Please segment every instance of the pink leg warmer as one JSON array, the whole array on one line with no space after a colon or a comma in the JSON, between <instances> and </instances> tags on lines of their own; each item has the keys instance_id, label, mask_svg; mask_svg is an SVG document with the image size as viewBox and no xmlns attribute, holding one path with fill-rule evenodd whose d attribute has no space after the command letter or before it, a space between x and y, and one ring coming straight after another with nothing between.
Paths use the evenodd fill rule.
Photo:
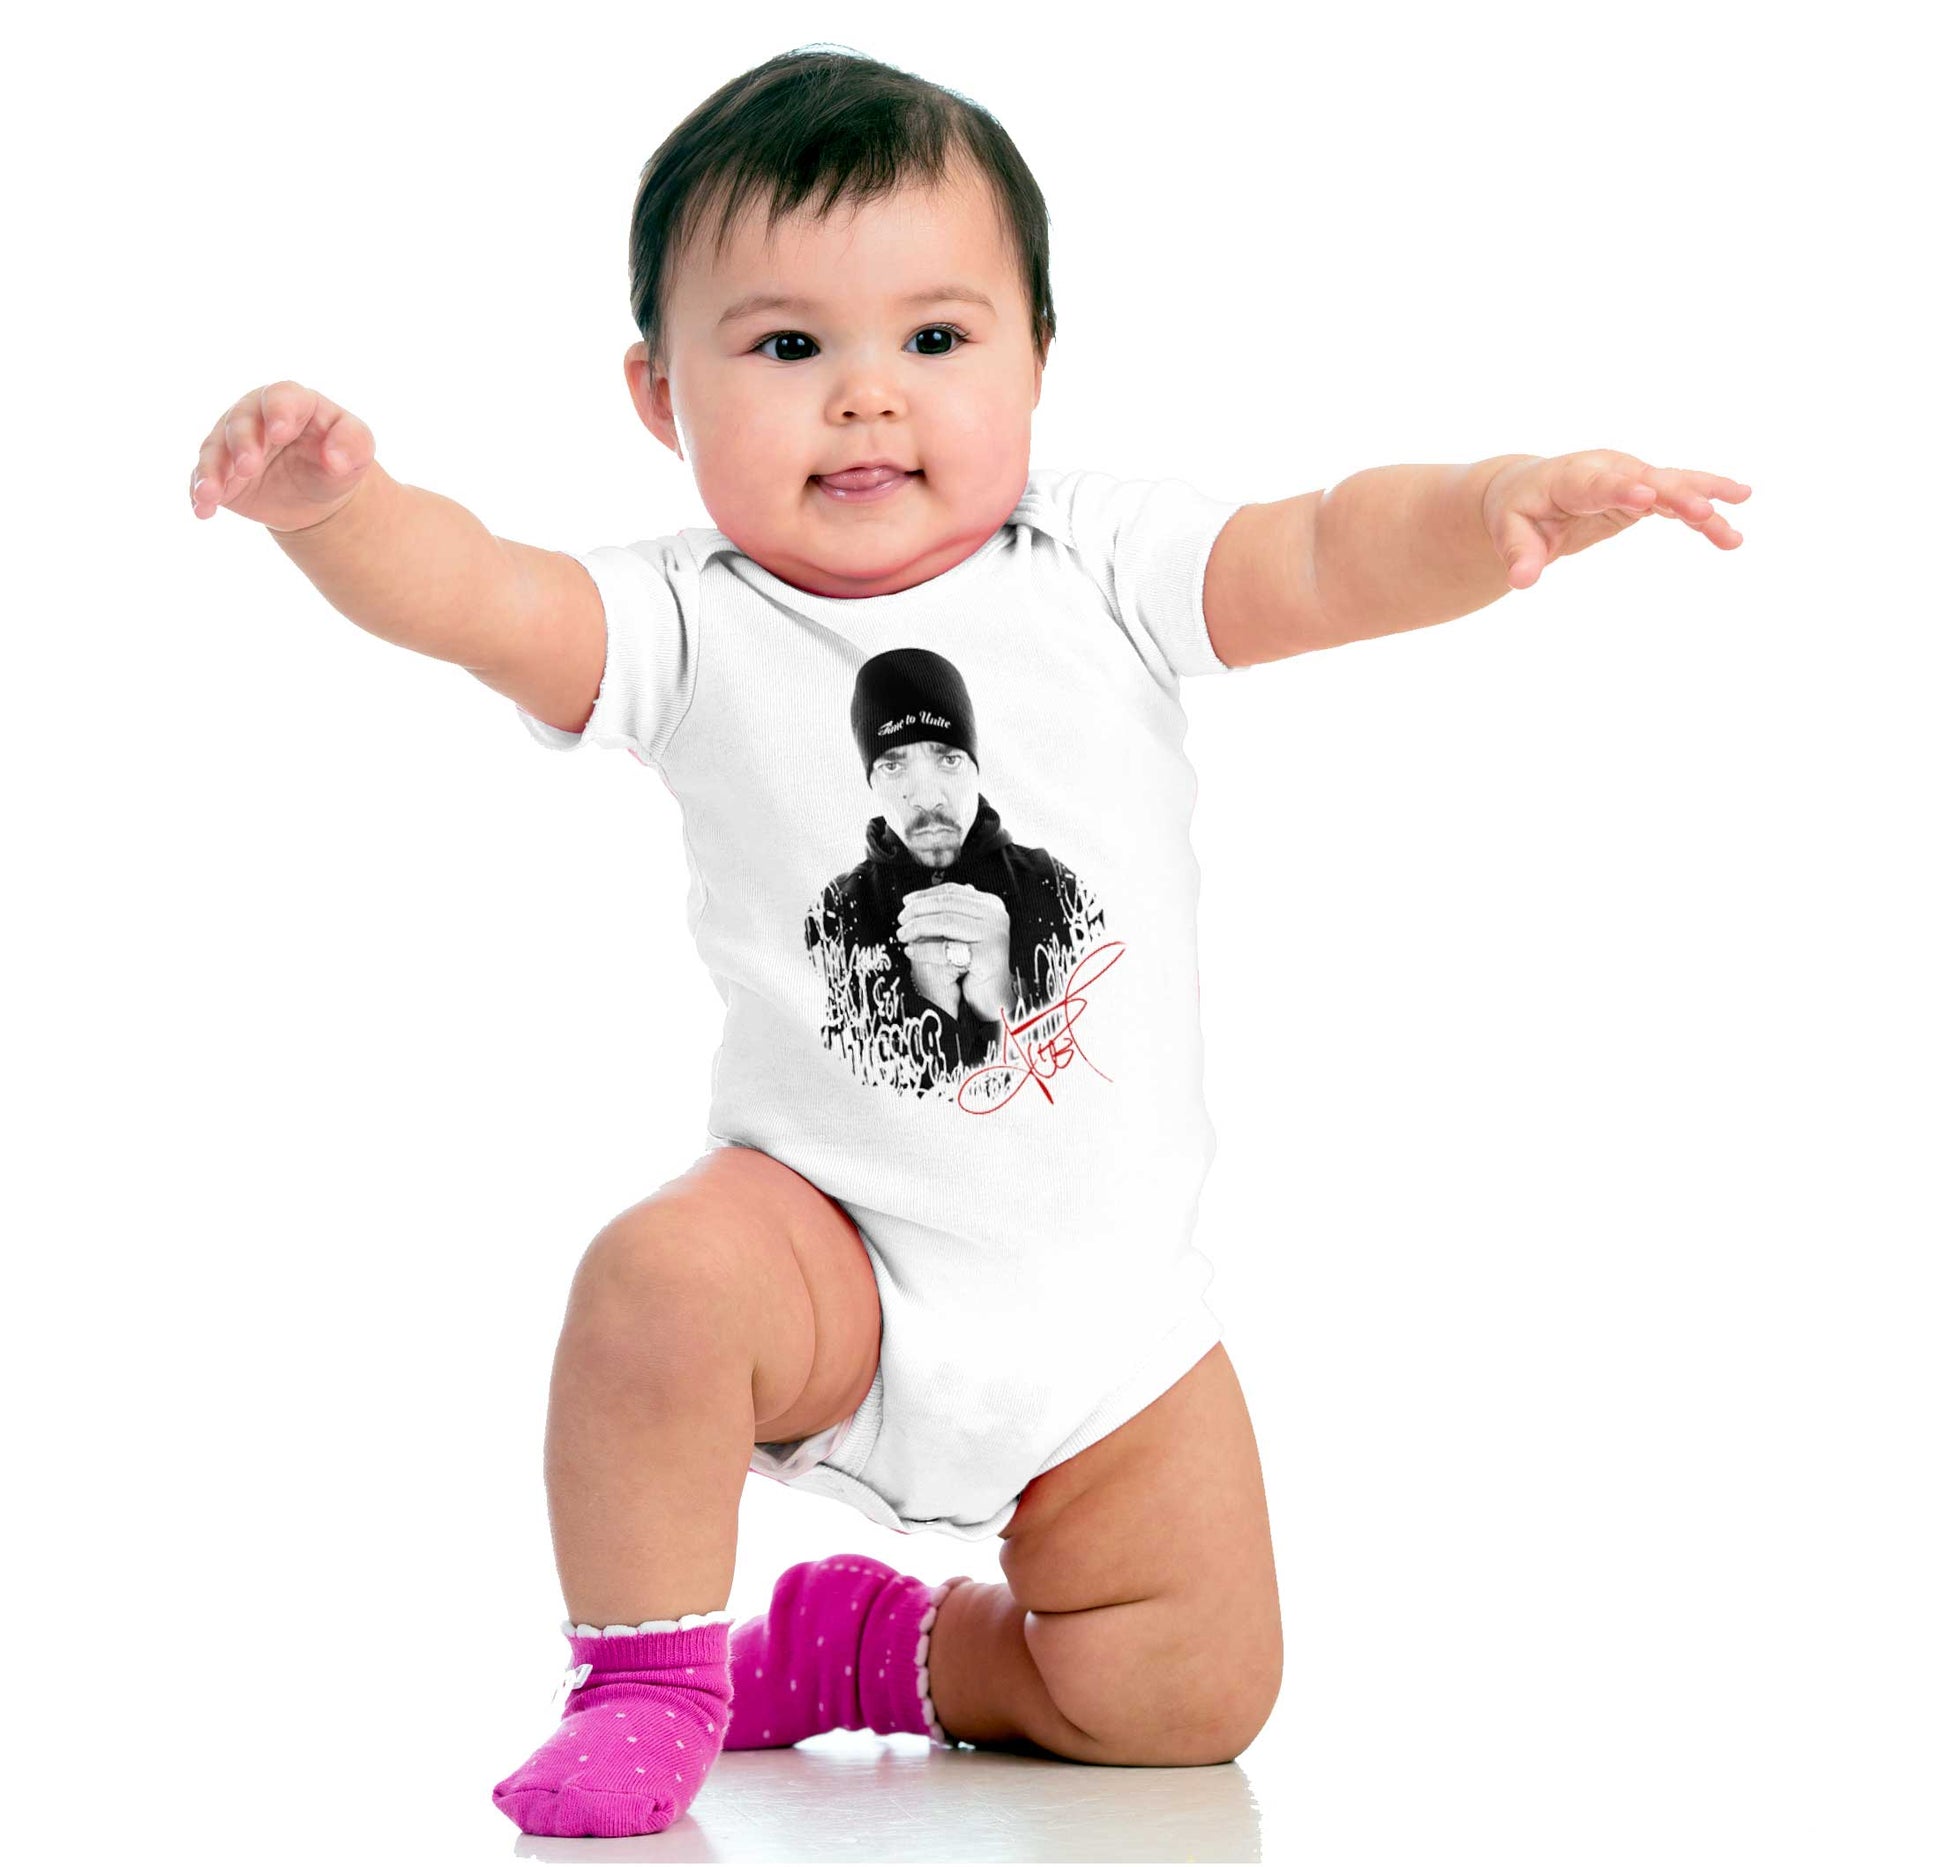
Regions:
<instances>
[{"instance_id":1,"label":"pink leg warmer","mask_svg":"<svg viewBox=\"0 0 1946 1867\"><path fill-rule=\"evenodd\" d=\"M927 1654L938 1605L963 1576L934 1588L866 1556L853 1554L794 1565L776 1582L768 1615L736 1624L730 1635L730 1665L736 1712L725 1748L736 1750L787 1746L835 1728L929 1735L938 1745L950 1744L932 1710Z\"/></svg>"},{"instance_id":2,"label":"pink leg warmer","mask_svg":"<svg viewBox=\"0 0 1946 1867\"><path fill-rule=\"evenodd\" d=\"M551 1739L493 1789L494 1802L526 1835L618 1837L658 1833L682 1818L725 1742L731 1690L728 1648L730 1630L727 1615L648 1624L653 1629L594 1634L570 1629L569 1692L560 1725Z\"/></svg>"}]
</instances>

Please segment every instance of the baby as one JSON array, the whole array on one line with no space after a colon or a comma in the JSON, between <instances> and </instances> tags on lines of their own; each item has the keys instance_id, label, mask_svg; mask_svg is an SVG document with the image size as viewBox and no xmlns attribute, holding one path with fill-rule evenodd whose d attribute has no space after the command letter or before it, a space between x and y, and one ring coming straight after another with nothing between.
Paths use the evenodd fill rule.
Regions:
<instances>
[{"instance_id":1,"label":"baby","mask_svg":"<svg viewBox=\"0 0 1946 1867\"><path fill-rule=\"evenodd\" d=\"M257 520L343 614L387 640L460 665L507 699L544 745L626 747L681 803L692 932L727 1009L701 1158L599 1232L575 1272L552 1379L545 1473L571 1660L561 1724L492 1794L529 1835L657 1833L683 1816L722 1749L782 1746L842 1726L1124 1766L1232 1760L1263 1726L1281 1682L1280 1614L1257 1448L1191 1233L1214 1138L1202 1099L1191 804L1179 681L1465 615L1651 513L1682 521L1725 550L1741 542L1711 500L1742 501L1747 486L1607 450L1370 470L1299 498L1239 505L1183 484L1029 468L1032 419L1054 330L1044 199L1005 130L968 99L866 58L818 48L773 58L708 97L649 160L633 212L630 392L644 425L691 467L712 525L574 556L498 539L461 506L388 476L364 421L289 380L244 395L201 444L191 507ZM850 1503L887 1528L1001 1540L1002 1583L925 1583L857 1554L796 1565L755 1620L725 1613L746 1471Z\"/></svg>"}]
</instances>

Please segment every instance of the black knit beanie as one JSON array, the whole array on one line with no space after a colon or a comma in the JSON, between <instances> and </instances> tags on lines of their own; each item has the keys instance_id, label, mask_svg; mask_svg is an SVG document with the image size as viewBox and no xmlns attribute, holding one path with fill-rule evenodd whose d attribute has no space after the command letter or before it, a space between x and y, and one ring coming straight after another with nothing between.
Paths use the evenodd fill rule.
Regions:
<instances>
[{"instance_id":1,"label":"black knit beanie","mask_svg":"<svg viewBox=\"0 0 1946 1867\"><path fill-rule=\"evenodd\" d=\"M885 651L868 659L858 671L851 706L851 722L868 782L875 758L892 747L933 740L956 747L979 764L973 709L964 682L949 660L924 648L908 647Z\"/></svg>"}]
</instances>

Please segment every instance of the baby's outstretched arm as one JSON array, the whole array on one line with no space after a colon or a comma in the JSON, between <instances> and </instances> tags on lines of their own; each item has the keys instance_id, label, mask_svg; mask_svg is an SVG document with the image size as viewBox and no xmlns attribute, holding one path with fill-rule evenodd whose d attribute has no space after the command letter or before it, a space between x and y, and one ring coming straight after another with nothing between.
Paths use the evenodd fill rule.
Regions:
<instances>
[{"instance_id":1,"label":"baby's outstretched arm","mask_svg":"<svg viewBox=\"0 0 1946 1867\"><path fill-rule=\"evenodd\" d=\"M1205 610L1210 638L1221 660L1238 667L1450 620L1534 583L1547 563L1613 536L1651 513L1684 521L1723 549L1734 549L1742 539L1710 501L1742 502L1752 489L1715 473L1650 466L1614 450L1590 450L1557 457L1506 455L1467 465L1399 465L1361 471L1324 491L1241 509L1217 538L1205 579Z\"/></svg>"},{"instance_id":2,"label":"baby's outstretched arm","mask_svg":"<svg viewBox=\"0 0 1946 1867\"><path fill-rule=\"evenodd\" d=\"M225 507L264 526L339 612L382 639L461 666L547 723L578 732L590 715L606 661L605 625L600 597L588 573L571 556L497 538L468 510L443 496L393 480L377 462L370 428L313 388L285 380L249 392L220 417L201 446L192 475L192 511L202 519Z\"/></svg>"}]
</instances>

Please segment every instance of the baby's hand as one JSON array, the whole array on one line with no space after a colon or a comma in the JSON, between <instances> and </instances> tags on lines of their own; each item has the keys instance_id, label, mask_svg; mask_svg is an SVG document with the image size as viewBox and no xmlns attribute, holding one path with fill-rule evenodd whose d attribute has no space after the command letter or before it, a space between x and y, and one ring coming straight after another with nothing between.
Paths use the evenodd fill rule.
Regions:
<instances>
[{"instance_id":1,"label":"baby's hand","mask_svg":"<svg viewBox=\"0 0 1946 1867\"><path fill-rule=\"evenodd\" d=\"M222 506L277 531L293 531L319 523L345 505L356 492L376 454L371 430L361 421L318 392L289 380L248 392L215 424L199 451L190 489L194 517L207 518Z\"/></svg>"},{"instance_id":2,"label":"baby's hand","mask_svg":"<svg viewBox=\"0 0 1946 1867\"><path fill-rule=\"evenodd\" d=\"M1681 519L1723 549L1734 549L1743 539L1711 505L1712 498L1740 504L1752 491L1749 486L1702 471L1650 467L1625 452L1590 450L1552 458L1528 458L1508 463L1488 481L1481 509L1493 545L1507 565L1510 588L1530 588L1547 563L1615 535L1649 513Z\"/></svg>"}]
</instances>

